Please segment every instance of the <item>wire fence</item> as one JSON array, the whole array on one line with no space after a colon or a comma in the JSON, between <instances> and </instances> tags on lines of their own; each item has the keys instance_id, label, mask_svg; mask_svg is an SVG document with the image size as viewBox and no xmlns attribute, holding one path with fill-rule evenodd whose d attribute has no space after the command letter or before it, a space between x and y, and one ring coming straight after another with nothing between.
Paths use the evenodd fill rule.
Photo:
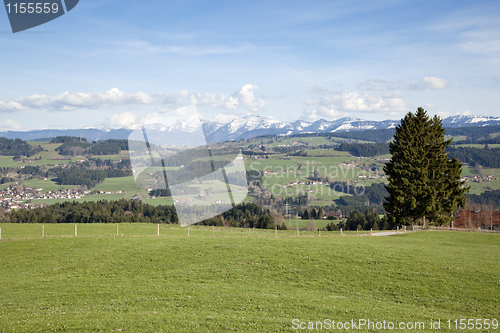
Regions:
<instances>
[{"instance_id":1,"label":"wire fence","mask_svg":"<svg viewBox=\"0 0 500 333\"><path fill-rule=\"evenodd\" d=\"M451 231L472 232L493 233L500 233L500 230L493 228L494 229L478 228L464 228L448 227L426 226L425 227L420 225L413 225L412 228L413 231Z\"/></svg>"},{"instance_id":2,"label":"wire fence","mask_svg":"<svg viewBox=\"0 0 500 333\"><path fill-rule=\"evenodd\" d=\"M98 223L80 224L62 224L4 223L0 225L0 240L30 239L43 238L72 237L241 237L265 237L269 238L276 237L329 237L352 236L369 236L380 231L326 231L322 230L310 231L294 229L283 230L273 229L240 228L207 226L201 226L193 225L185 227L181 227L175 224L158 224L136 223L102 224Z\"/></svg>"},{"instance_id":3,"label":"wire fence","mask_svg":"<svg viewBox=\"0 0 500 333\"><path fill-rule=\"evenodd\" d=\"M499 230L488 230L475 228L456 228L428 226L424 227L415 225L410 228L399 228L393 231L381 230L367 231L363 230L355 231L326 231L322 230L310 231L295 229L282 230L272 229L239 228L195 225L184 227L174 224L121 223L117 224L107 223L65 224L7 223L0 223L0 240L30 239L68 237L238 237L242 238L255 237L279 238L290 237L329 237L352 236L381 236L400 235L410 231L453 231L470 232L499 233Z\"/></svg>"}]
</instances>

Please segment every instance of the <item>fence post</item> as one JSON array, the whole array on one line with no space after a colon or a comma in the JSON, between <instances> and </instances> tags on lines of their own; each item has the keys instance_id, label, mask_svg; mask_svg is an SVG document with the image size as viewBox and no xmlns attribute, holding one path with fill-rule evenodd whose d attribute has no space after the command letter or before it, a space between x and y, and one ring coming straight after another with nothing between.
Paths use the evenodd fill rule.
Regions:
<instances>
[{"instance_id":1,"label":"fence post","mask_svg":"<svg viewBox=\"0 0 500 333\"><path fill-rule=\"evenodd\" d=\"M397 227L397 233L399 233L399 224Z\"/></svg>"},{"instance_id":2,"label":"fence post","mask_svg":"<svg viewBox=\"0 0 500 333\"><path fill-rule=\"evenodd\" d=\"M0 241L1 239L1 227L0 229Z\"/></svg>"},{"instance_id":3,"label":"fence post","mask_svg":"<svg viewBox=\"0 0 500 333\"><path fill-rule=\"evenodd\" d=\"M342 237L342 228L340 228L340 234Z\"/></svg>"},{"instance_id":4,"label":"fence post","mask_svg":"<svg viewBox=\"0 0 500 333\"><path fill-rule=\"evenodd\" d=\"M75 237L77 237L77 224L75 224Z\"/></svg>"},{"instance_id":5,"label":"fence post","mask_svg":"<svg viewBox=\"0 0 500 333\"><path fill-rule=\"evenodd\" d=\"M275 237L277 237L277 225L275 228Z\"/></svg>"},{"instance_id":6,"label":"fence post","mask_svg":"<svg viewBox=\"0 0 500 333\"><path fill-rule=\"evenodd\" d=\"M299 228L297 226L297 236L299 236Z\"/></svg>"},{"instance_id":7,"label":"fence post","mask_svg":"<svg viewBox=\"0 0 500 333\"><path fill-rule=\"evenodd\" d=\"M322 229L318 228L318 234L319 232L318 236L321 237L321 230Z\"/></svg>"},{"instance_id":8,"label":"fence post","mask_svg":"<svg viewBox=\"0 0 500 333\"><path fill-rule=\"evenodd\" d=\"M161 235L160 234L160 226L161 225L157 224L157 236Z\"/></svg>"},{"instance_id":9,"label":"fence post","mask_svg":"<svg viewBox=\"0 0 500 333\"><path fill-rule=\"evenodd\" d=\"M248 233L248 237L250 237L250 228L249 226Z\"/></svg>"},{"instance_id":10,"label":"fence post","mask_svg":"<svg viewBox=\"0 0 500 333\"><path fill-rule=\"evenodd\" d=\"M373 235L373 231L371 227L370 232L371 237Z\"/></svg>"},{"instance_id":11,"label":"fence post","mask_svg":"<svg viewBox=\"0 0 500 333\"><path fill-rule=\"evenodd\" d=\"M119 233L119 227L117 222L116 227L116 234L118 237Z\"/></svg>"}]
</instances>

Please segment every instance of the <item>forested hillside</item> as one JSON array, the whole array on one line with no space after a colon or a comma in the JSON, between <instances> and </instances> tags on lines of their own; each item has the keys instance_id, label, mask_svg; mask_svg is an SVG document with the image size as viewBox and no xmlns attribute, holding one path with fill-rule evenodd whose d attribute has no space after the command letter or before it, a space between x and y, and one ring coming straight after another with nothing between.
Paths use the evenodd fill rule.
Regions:
<instances>
[{"instance_id":1,"label":"forested hillside","mask_svg":"<svg viewBox=\"0 0 500 333\"><path fill-rule=\"evenodd\" d=\"M25 141L18 139L13 140L0 137L0 155L9 156L27 156L29 157L43 150L40 146L33 146L29 144Z\"/></svg>"}]
</instances>

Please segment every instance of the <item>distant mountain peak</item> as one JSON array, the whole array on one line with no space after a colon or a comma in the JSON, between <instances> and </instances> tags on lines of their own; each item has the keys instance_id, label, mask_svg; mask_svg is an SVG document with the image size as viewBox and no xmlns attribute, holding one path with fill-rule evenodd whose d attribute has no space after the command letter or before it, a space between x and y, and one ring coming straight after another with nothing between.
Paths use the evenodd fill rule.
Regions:
<instances>
[{"instance_id":1,"label":"distant mountain peak","mask_svg":"<svg viewBox=\"0 0 500 333\"><path fill-rule=\"evenodd\" d=\"M292 122L279 121L273 118L253 115L233 119L225 124L207 120L201 120L202 128L208 142L219 142L251 138L256 136L273 135L279 136L306 133L330 133L352 131L387 129L393 128L399 124L399 120L370 121L357 118L347 117L329 121L324 119L320 119L313 122L308 122L300 119ZM111 128L103 126L95 128L89 128L66 130L39 130L23 132L17 131L0 132L0 136L12 139L19 138L25 140L31 140L39 138L48 138L65 135L86 137L89 141L109 139L127 139L131 131L142 126L135 124L124 128ZM173 144L183 144L189 138L188 134L199 128L200 123L191 121L179 121L172 125L159 124L150 124L143 126L149 131L153 131L172 140ZM451 128L477 126L500 126L500 118L489 116L456 115L443 119L443 126Z\"/></svg>"}]
</instances>

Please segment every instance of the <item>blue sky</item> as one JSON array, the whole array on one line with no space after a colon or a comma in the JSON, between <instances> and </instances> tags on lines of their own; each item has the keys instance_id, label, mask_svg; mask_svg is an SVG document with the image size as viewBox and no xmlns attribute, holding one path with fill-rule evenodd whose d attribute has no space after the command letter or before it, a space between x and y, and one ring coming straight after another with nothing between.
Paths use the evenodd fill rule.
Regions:
<instances>
[{"instance_id":1,"label":"blue sky","mask_svg":"<svg viewBox=\"0 0 500 333\"><path fill-rule=\"evenodd\" d=\"M47 128L76 128L102 126L118 127L139 122L150 122L182 106L195 105L202 118L224 122L247 115L259 115L287 121L302 119L308 121L354 117L373 120L398 119L419 106L443 117L458 114L500 116L500 2L492 1L185 1L80 0L78 6L64 16L36 28L15 34L11 32L5 8L0 8L0 130L25 130Z\"/></svg>"}]
</instances>

